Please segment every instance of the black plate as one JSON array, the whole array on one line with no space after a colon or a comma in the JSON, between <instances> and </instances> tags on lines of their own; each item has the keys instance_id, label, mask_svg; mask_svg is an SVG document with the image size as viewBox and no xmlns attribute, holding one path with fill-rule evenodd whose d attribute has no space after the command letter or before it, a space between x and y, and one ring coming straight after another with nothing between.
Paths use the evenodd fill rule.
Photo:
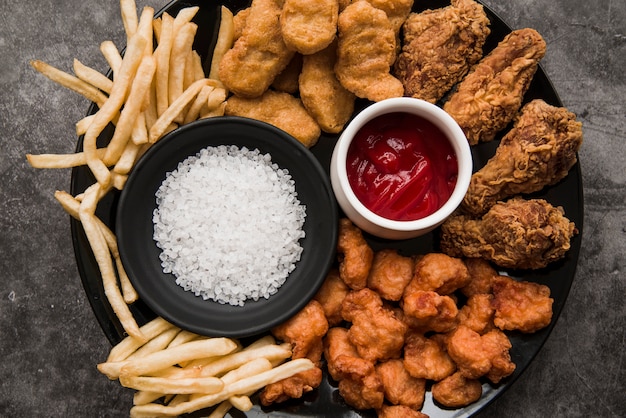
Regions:
<instances>
[{"instance_id":1,"label":"black plate","mask_svg":"<svg viewBox=\"0 0 626 418\"><path fill-rule=\"evenodd\" d=\"M121 258L126 271L139 295L155 313L181 328L203 335L240 338L265 332L296 314L315 294L323 282L334 260L337 236L338 210L329 180L318 161L301 143L278 128L256 120L234 117L224 117L199 120L183 126L169 133L147 151L136 164L122 192L118 203L116 232ZM155 196L168 172L174 171L180 162L208 146L234 145L240 148L259 149L262 154L270 153L273 163L288 170L296 185L299 200L306 208L307 215L304 227L305 237L299 241L304 253L285 283L269 299L249 300L242 306L233 306L201 298L177 285L174 274L163 273L159 256L161 252L153 238L153 213L157 206ZM206 190L210 194L210 184Z\"/></svg>"},{"instance_id":2,"label":"black plate","mask_svg":"<svg viewBox=\"0 0 626 418\"><path fill-rule=\"evenodd\" d=\"M581 243L583 223L583 202L581 169L578 162L563 181L530 196L543 198L555 205L563 207L568 218L576 224L580 233L571 240L571 248L564 259L538 271L504 271L514 277L547 285L554 300L552 321L549 326L532 335L509 333L513 346L510 353L517 367L515 373L496 386L484 383L483 395L479 401L465 408L454 410L442 409L434 404L428 390L422 411L432 417L468 417L484 408L511 385L527 367L545 343L563 308L575 275ZM125 334L107 302L102 287L99 271L81 226L77 221L71 220L72 235L79 272L86 292L97 319L108 339L114 344L120 341ZM298 401L291 401L274 408L263 408L256 406L245 415L250 417L280 416L333 417L376 416L372 411L358 412L346 405L338 394L336 384L325 376L321 386ZM217 24L219 17L219 5L224 4L235 13L249 4L248 0L225 0L213 2L197 0L173 2L162 9L174 14L183 7L199 5L200 11L195 19L199 25L194 47L204 59L211 52L217 36ZM437 230L430 234L413 240L394 242L367 237L373 249L386 248L397 248L406 254L421 254L438 250ZM538 97L555 106L562 106L562 102L540 65L525 97L525 103ZM486 12L491 22L491 33L484 48L486 54L512 30L494 13L485 6ZM312 151L319 159L323 167L328 170L332 152L337 136L324 134ZM474 165L475 170L483 166L493 154L502 136L492 142L473 146ZM81 192L95 181L86 167L78 167L72 171L71 193L76 194ZM111 194L100 203L96 213L105 223L114 226L117 195ZM155 317L154 313L141 300L130 308L140 324ZM450 5L448 0L421 0L415 2L414 12ZM99 146L105 145L110 139L113 132L105 131L101 136ZM89 110L90 115L96 110L93 106ZM77 146L82 150L82 139ZM238 417L244 415L233 411Z\"/></svg>"}]
</instances>

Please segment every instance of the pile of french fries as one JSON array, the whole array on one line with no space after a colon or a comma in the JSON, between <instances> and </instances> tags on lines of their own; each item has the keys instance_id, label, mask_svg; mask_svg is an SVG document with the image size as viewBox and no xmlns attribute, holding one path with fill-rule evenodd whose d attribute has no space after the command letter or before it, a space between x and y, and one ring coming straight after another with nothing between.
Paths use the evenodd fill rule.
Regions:
<instances>
[{"instance_id":1,"label":"pile of french fries","mask_svg":"<svg viewBox=\"0 0 626 418\"><path fill-rule=\"evenodd\" d=\"M112 349L107 361L98 365L98 369L111 379L118 379L123 386L137 390L131 417L175 416L216 405L211 417L222 417L232 406L245 411L253 406L248 396L267 385L313 367L309 359L288 360L291 356L290 344L277 344L270 335L244 348L238 341L225 338L207 338L177 328L160 317L140 327L128 307L139 298L121 263L116 237L107 225L94 214L98 203L112 189L121 190L135 163L145 151L167 133L180 126L198 119L223 115L228 93L216 75L220 58L232 46L234 34L233 14L223 6L217 43L206 76L200 55L191 47L198 27L192 20L200 8L192 7L184 8L174 17L166 13L155 19L153 9L146 6L138 16L135 0L120 0L121 14L128 45L123 56L111 41L102 42L99 49L112 69L112 79L76 60L73 66L74 76L37 59L30 64L49 79L80 94L97 105L97 111L75 123L77 135L83 137L83 151L69 154L27 154L27 160L34 168L68 168L87 165L97 181L76 197L65 191L55 191L55 197L67 213L81 222L101 273L104 291L108 301L128 336ZM110 123L115 127L107 147L97 148L97 139Z\"/></svg>"}]
</instances>

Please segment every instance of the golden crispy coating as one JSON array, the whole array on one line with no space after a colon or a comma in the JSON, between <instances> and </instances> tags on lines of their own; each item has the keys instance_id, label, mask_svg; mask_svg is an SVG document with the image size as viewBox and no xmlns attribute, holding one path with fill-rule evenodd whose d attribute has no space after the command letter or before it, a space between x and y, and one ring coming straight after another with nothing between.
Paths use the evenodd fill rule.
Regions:
<instances>
[{"instance_id":1,"label":"golden crispy coating","mask_svg":"<svg viewBox=\"0 0 626 418\"><path fill-rule=\"evenodd\" d=\"M469 379L463 376L459 371L435 384L431 388L432 395L434 400L445 407L452 408L462 408L478 400L482 395L482 385L477 379Z\"/></svg>"},{"instance_id":2,"label":"golden crispy coating","mask_svg":"<svg viewBox=\"0 0 626 418\"><path fill-rule=\"evenodd\" d=\"M377 412L377 417L380 418L428 418L428 415L410 408L403 405L383 405Z\"/></svg>"},{"instance_id":3,"label":"golden crispy coating","mask_svg":"<svg viewBox=\"0 0 626 418\"><path fill-rule=\"evenodd\" d=\"M298 93L299 87L299 78L302 68L302 55L297 53L296 52L287 66L281 73L276 76L271 85L272 89L277 91L284 92L291 94L295 94Z\"/></svg>"},{"instance_id":4,"label":"golden crispy coating","mask_svg":"<svg viewBox=\"0 0 626 418\"><path fill-rule=\"evenodd\" d=\"M352 323L348 333L349 340L355 345L360 356L365 359L375 361L399 357L404 343L404 336L407 330L407 326L397 318L391 309L384 307L382 299L372 290L366 288L358 291L352 291L345 297L342 307L342 315L345 320Z\"/></svg>"},{"instance_id":5,"label":"golden crispy coating","mask_svg":"<svg viewBox=\"0 0 626 418\"><path fill-rule=\"evenodd\" d=\"M337 29L338 9L338 4L337 0L318 0L314 1L304 0L284 0L280 21L281 30L285 44L291 49L306 55L315 53L327 47L335 38Z\"/></svg>"},{"instance_id":6,"label":"golden crispy coating","mask_svg":"<svg viewBox=\"0 0 626 418\"><path fill-rule=\"evenodd\" d=\"M402 301L402 307L404 314L404 320L410 327L423 331L448 332L456 327L458 323L458 309L455 300L449 296L443 296L433 291L415 290L417 291L405 292Z\"/></svg>"},{"instance_id":7,"label":"golden crispy coating","mask_svg":"<svg viewBox=\"0 0 626 418\"><path fill-rule=\"evenodd\" d=\"M330 327L338 325L343 321L341 314L342 304L343 300L350 290L343 280L340 278L338 270L332 269L327 276L324 282L313 299L317 300L321 304Z\"/></svg>"},{"instance_id":8,"label":"golden crispy coating","mask_svg":"<svg viewBox=\"0 0 626 418\"><path fill-rule=\"evenodd\" d=\"M488 261L480 258L470 258L463 260L466 266L470 275L470 282L459 290L466 296L471 296L475 294L484 294L491 293L493 279L498 275L497 271L490 265Z\"/></svg>"},{"instance_id":9,"label":"golden crispy coating","mask_svg":"<svg viewBox=\"0 0 626 418\"><path fill-rule=\"evenodd\" d=\"M395 405L404 405L413 409L417 410L421 409L424 401L426 380L421 378L415 378L411 376L405 368L403 360L399 359L392 359L376 365L376 370L381 379L384 387L385 399Z\"/></svg>"},{"instance_id":10,"label":"golden crispy coating","mask_svg":"<svg viewBox=\"0 0 626 418\"><path fill-rule=\"evenodd\" d=\"M299 99L287 93L268 90L259 97L255 98L245 98L235 95L230 97L227 101L225 112L226 115L240 116L259 120L275 126L289 133L308 148L312 147L318 140L321 132L317 124L307 112Z\"/></svg>"},{"instance_id":11,"label":"golden crispy coating","mask_svg":"<svg viewBox=\"0 0 626 418\"><path fill-rule=\"evenodd\" d=\"M511 122L522 103L524 95L530 85L539 63L546 51L546 44L541 35L532 29L520 29L512 32L505 37L494 50L481 60L463 80L445 104L444 109L454 118L464 131L470 144L493 140L496 134Z\"/></svg>"},{"instance_id":12,"label":"golden crispy coating","mask_svg":"<svg viewBox=\"0 0 626 418\"><path fill-rule=\"evenodd\" d=\"M539 269L563 257L570 248L570 239L577 231L573 222L566 218L562 208L553 206L543 199L526 200L519 198L514 198L508 201L496 203L481 219L473 219L465 215L453 215L442 224L441 247L442 251L454 257L485 258L502 267L524 269Z\"/></svg>"},{"instance_id":13,"label":"golden crispy coating","mask_svg":"<svg viewBox=\"0 0 626 418\"><path fill-rule=\"evenodd\" d=\"M479 293L469 296L465 304L459 311L459 325L464 325L476 332L482 335L494 328L494 324L493 320L495 311L492 305L493 295L489 294L477 294Z\"/></svg>"},{"instance_id":14,"label":"golden crispy coating","mask_svg":"<svg viewBox=\"0 0 626 418\"><path fill-rule=\"evenodd\" d=\"M415 331L410 331L407 335L404 350L404 366L411 376L430 380L440 381L455 372L456 368L455 364L446 352L445 348L438 339L425 337L422 333Z\"/></svg>"},{"instance_id":15,"label":"golden crispy coating","mask_svg":"<svg viewBox=\"0 0 626 418\"><path fill-rule=\"evenodd\" d=\"M340 278L353 290L359 290L365 288L373 259L373 251L365 239L361 230L357 227L347 218L341 218L339 227L337 248L339 263Z\"/></svg>"},{"instance_id":16,"label":"golden crispy coating","mask_svg":"<svg viewBox=\"0 0 626 418\"><path fill-rule=\"evenodd\" d=\"M469 188L462 203L463 210L475 216L482 215L498 201L519 194L536 192L565 178L571 168L577 162L577 153L583 141L582 124L576 120L576 116L565 108L552 106L540 99L536 99L525 105L516 119L513 129L504 136L494 155L482 168L472 175Z\"/></svg>"},{"instance_id":17,"label":"golden crispy coating","mask_svg":"<svg viewBox=\"0 0 626 418\"><path fill-rule=\"evenodd\" d=\"M285 44L281 33L279 20L281 9L274 0L253 0L245 19L245 24L242 34L235 42L232 48L225 54L220 63L219 70L219 78L229 90L242 97L252 98L261 96L267 89L275 78L289 63L294 54Z\"/></svg>"},{"instance_id":18,"label":"golden crispy coating","mask_svg":"<svg viewBox=\"0 0 626 418\"><path fill-rule=\"evenodd\" d=\"M451 5L443 8L410 14L403 27L403 43L402 50L394 66L394 74L402 81L406 95L436 103L448 91L467 74L472 65L478 61L483 55L482 47L490 31L488 27L489 21L481 5L472 0L453 0Z\"/></svg>"},{"instance_id":19,"label":"golden crispy coating","mask_svg":"<svg viewBox=\"0 0 626 418\"><path fill-rule=\"evenodd\" d=\"M300 97L304 106L320 126L322 131L330 133L339 133L354 112L355 95L343 87L337 78L334 71L337 43L333 42L325 49L314 54L303 57L302 71L299 77L299 85Z\"/></svg>"},{"instance_id":20,"label":"golden crispy coating","mask_svg":"<svg viewBox=\"0 0 626 418\"><path fill-rule=\"evenodd\" d=\"M413 277L414 265L413 258L400 255L396 250L390 249L384 249L375 253L367 284L368 288L374 290L384 299L391 301L400 301L406 287Z\"/></svg>"},{"instance_id":21,"label":"golden crispy coating","mask_svg":"<svg viewBox=\"0 0 626 418\"><path fill-rule=\"evenodd\" d=\"M406 288L405 293L409 294L417 290L428 291L435 291L441 295L447 295L468 284L470 280L469 272L462 260L447 255L442 253L429 253L420 258L415 264L415 268L413 278Z\"/></svg>"},{"instance_id":22,"label":"golden crispy coating","mask_svg":"<svg viewBox=\"0 0 626 418\"><path fill-rule=\"evenodd\" d=\"M516 330L527 333L535 332L549 325L551 321L553 300L550 296L550 290L546 285L524 281L517 281L507 276L500 276L494 280L493 289L494 298L492 303L495 313L494 324L502 330Z\"/></svg>"},{"instance_id":23,"label":"golden crispy coating","mask_svg":"<svg viewBox=\"0 0 626 418\"><path fill-rule=\"evenodd\" d=\"M394 30L385 12L374 7L366 1L358 1L349 5L339 14L338 23L338 44L337 61L335 65L335 72L338 79L345 88L361 98L365 98L372 101L378 101L393 97L402 97L404 90L402 84L399 80L390 74L390 67L395 60L396 40Z\"/></svg>"}]
</instances>

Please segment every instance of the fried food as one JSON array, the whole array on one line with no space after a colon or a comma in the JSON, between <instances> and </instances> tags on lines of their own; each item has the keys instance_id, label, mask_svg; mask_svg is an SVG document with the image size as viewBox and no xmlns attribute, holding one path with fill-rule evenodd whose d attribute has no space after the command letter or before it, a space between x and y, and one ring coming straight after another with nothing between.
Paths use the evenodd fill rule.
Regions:
<instances>
[{"instance_id":1,"label":"fried food","mask_svg":"<svg viewBox=\"0 0 626 418\"><path fill-rule=\"evenodd\" d=\"M274 90L268 90L258 98L245 98L235 95L230 97L227 101L226 107L224 113L228 115L247 117L269 123L285 131L293 136L304 145L308 148L312 147L318 140L321 132L319 127L306 110L299 99L287 93L272 91Z\"/></svg>"},{"instance_id":2,"label":"fried food","mask_svg":"<svg viewBox=\"0 0 626 418\"><path fill-rule=\"evenodd\" d=\"M482 385L477 379L469 379L463 376L459 371L442 380L434 384L431 389L432 395L434 400L445 407L452 408L461 408L470 404L478 400L482 395Z\"/></svg>"},{"instance_id":3,"label":"fried food","mask_svg":"<svg viewBox=\"0 0 626 418\"><path fill-rule=\"evenodd\" d=\"M510 123L521 106L523 97L529 86L541 60L546 53L546 43L538 32L532 29L520 29L510 33L498 44L494 50L481 60L463 80L445 104L444 109L454 118L464 131L470 144L493 140L498 132L503 129Z\"/></svg>"},{"instance_id":4,"label":"fried food","mask_svg":"<svg viewBox=\"0 0 626 418\"><path fill-rule=\"evenodd\" d=\"M483 45L490 32L488 19L481 5L472 0L453 0L451 5L443 8L410 14L403 26L403 46L394 67L394 73L403 83L405 95L435 103L467 74L469 70L483 55Z\"/></svg>"},{"instance_id":5,"label":"fried food","mask_svg":"<svg viewBox=\"0 0 626 418\"><path fill-rule=\"evenodd\" d=\"M429 331L442 332L446 332L450 331L456 327L458 323L458 309L455 300L449 296L441 295L433 291L414 290L416 291L405 292L401 304L404 314L404 321L412 328L417 329L423 332Z\"/></svg>"},{"instance_id":6,"label":"fried food","mask_svg":"<svg viewBox=\"0 0 626 418\"><path fill-rule=\"evenodd\" d=\"M483 258L489 260L502 267L522 269L538 269L564 257L570 247L570 239L577 231L573 222L566 218L562 207L555 207L543 199L526 200L517 197L505 202L500 202L493 206L482 218L474 219L465 215L454 215L444 222L441 229L441 248L443 252L455 257Z\"/></svg>"},{"instance_id":7,"label":"fried food","mask_svg":"<svg viewBox=\"0 0 626 418\"><path fill-rule=\"evenodd\" d=\"M402 83L390 73L390 68L395 60L396 41L394 29L385 12L376 8L366 1L358 1L349 5L339 14L338 23L338 42L337 61L335 65L335 72L339 81L345 88L361 98L365 98L371 101L379 101L387 98L400 97L404 94Z\"/></svg>"},{"instance_id":8,"label":"fried food","mask_svg":"<svg viewBox=\"0 0 626 418\"><path fill-rule=\"evenodd\" d=\"M326 48L335 38L337 30L338 9L339 7L337 0L318 0L314 1L302 0L284 0L280 21L281 32L285 43L289 48L305 55L313 54Z\"/></svg>"},{"instance_id":9,"label":"fried food","mask_svg":"<svg viewBox=\"0 0 626 418\"><path fill-rule=\"evenodd\" d=\"M367 282L367 286L378 293L383 299L391 301L400 301L406 287L413 277L414 267L414 261L412 257L402 256L396 250L390 249L383 249L375 253Z\"/></svg>"},{"instance_id":10,"label":"fried food","mask_svg":"<svg viewBox=\"0 0 626 418\"><path fill-rule=\"evenodd\" d=\"M415 265L415 269L412 279L405 289L405 296L415 291L434 291L441 295L448 295L468 284L470 280L469 272L462 260L447 255L442 253L430 253L423 256Z\"/></svg>"},{"instance_id":11,"label":"fried food","mask_svg":"<svg viewBox=\"0 0 626 418\"><path fill-rule=\"evenodd\" d=\"M357 227L347 218L342 218L340 222L338 236L337 250L339 262L339 272L342 279L352 290L359 290L365 288L366 286L369 273L373 260L374 253L365 239L361 230Z\"/></svg>"},{"instance_id":12,"label":"fried food","mask_svg":"<svg viewBox=\"0 0 626 418\"><path fill-rule=\"evenodd\" d=\"M233 47L224 54L219 66L219 78L229 90L241 97L254 98L261 96L268 88L276 76L284 70L292 59L294 52L287 47L283 39L280 27L280 19L281 9L274 0L253 0L245 19L245 26L241 35L235 41Z\"/></svg>"},{"instance_id":13,"label":"fried food","mask_svg":"<svg viewBox=\"0 0 626 418\"><path fill-rule=\"evenodd\" d=\"M463 210L476 216L481 215L498 201L514 195L539 191L546 186L555 184L567 176L568 172L577 160L577 153L583 141L582 124L576 120L576 116L565 108L552 106L539 98L530 102L523 107L512 129L504 137L496 150L495 154L482 168L472 175L469 188L462 204Z\"/></svg>"},{"instance_id":14,"label":"fried food","mask_svg":"<svg viewBox=\"0 0 626 418\"><path fill-rule=\"evenodd\" d=\"M342 303L346 295L349 293L350 289L340 277L338 270L332 269L328 274L325 280L315 296L314 297L321 305L330 327L333 327L340 324L343 320L341 313Z\"/></svg>"},{"instance_id":15,"label":"fried food","mask_svg":"<svg viewBox=\"0 0 626 418\"><path fill-rule=\"evenodd\" d=\"M300 97L304 106L320 126L321 130L328 133L339 133L353 114L356 97L353 93L344 88L335 75L334 68L336 57L337 42L333 42L326 48L314 54L302 57L302 70L299 76L299 85Z\"/></svg>"},{"instance_id":16,"label":"fried food","mask_svg":"<svg viewBox=\"0 0 626 418\"><path fill-rule=\"evenodd\" d=\"M385 399L394 405L403 405L415 410L421 409L424 401L426 380L421 378L415 378L411 376L405 368L403 360L399 359L392 359L376 365L376 370L382 381L385 395Z\"/></svg>"},{"instance_id":17,"label":"fried food","mask_svg":"<svg viewBox=\"0 0 626 418\"><path fill-rule=\"evenodd\" d=\"M404 366L411 376L430 380L439 381L449 376L457 369L455 364L447 353L445 348L437 338L427 338L420 332L412 330L407 333L406 342L404 349Z\"/></svg>"},{"instance_id":18,"label":"fried food","mask_svg":"<svg viewBox=\"0 0 626 418\"><path fill-rule=\"evenodd\" d=\"M377 412L378 418L428 418L428 415L410 408L403 405L383 405Z\"/></svg>"},{"instance_id":19,"label":"fried food","mask_svg":"<svg viewBox=\"0 0 626 418\"><path fill-rule=\"evenodd\" d=\"M466 258L464 262L468 270L470 277L470 282L460 289L461 293L468 297L470 297L475 294L487 294L491 293L493 279L498 276L497 271L491 266L487 260L480 258Z\"/></svg>"},{"instance_id":20,"label":"fried food","mask_svg":"<svg viewBox=\"0 0 626 418\"><path fill-rule=\"evenodd\" d=\"M493 291L494 297L492 303L495 313L494 324L502 330L517 330L526 333L535 332L549 325L551 321L553 300L550 296L550 287L536 283L524 281L518 281L506 276L499 276L494 280Z\"/></svg>"},{"instance_id":21,"label":"fried food","mask_svg":"<svg viewBox=\"0 0 626 418\"><path fill-rule=\"evenodd\" d=\"M463 307L459 311L459 324L465 326L482 335L494 328L494 314L495 310L492 305L493 295L489 294L481 294L477 293L470 296Z\"/></svg>"},{"instance_id":22,"label":"fried food","mask_svg":"<svg viewBox=\"0 0 626 418\"><path fill-rule=\"evenodd\" d=\"M397 318L391 309L384 307L382 299L372 290L366 288L361 290L350 292L345 298L342 305L342 315L345 320L352 323L348 333L349 340L355 345L360 356L367 360L376 361L399 357L404 343L404 336L407 330L407 326Z\"/></svg>"}]
</instances>

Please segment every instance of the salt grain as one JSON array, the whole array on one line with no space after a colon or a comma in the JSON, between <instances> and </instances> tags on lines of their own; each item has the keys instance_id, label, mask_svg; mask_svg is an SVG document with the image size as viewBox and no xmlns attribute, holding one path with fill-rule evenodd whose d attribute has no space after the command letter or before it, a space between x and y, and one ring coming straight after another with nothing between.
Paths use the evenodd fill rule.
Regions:
<instances>
[{"instance_id":1,"label":"salt grain","mask_svg":"<svg viewBox=\"0 0 626 418\"><path fill-rule=\"evenodd\" d=\"M299 242L305 236L303 228L306 212L305 206L298 200L294 181L288 171L273 163L269 154L234 146L207 147L180 163L176 169L168 174L156 194L157 208L153 212L154 239L161 250L160 258L163 272L175 274L177 284L203 298L236 306L243 306L246 300L268 298L282 286L300 258L303 250Z\"/></svg>"}]
</instances>

